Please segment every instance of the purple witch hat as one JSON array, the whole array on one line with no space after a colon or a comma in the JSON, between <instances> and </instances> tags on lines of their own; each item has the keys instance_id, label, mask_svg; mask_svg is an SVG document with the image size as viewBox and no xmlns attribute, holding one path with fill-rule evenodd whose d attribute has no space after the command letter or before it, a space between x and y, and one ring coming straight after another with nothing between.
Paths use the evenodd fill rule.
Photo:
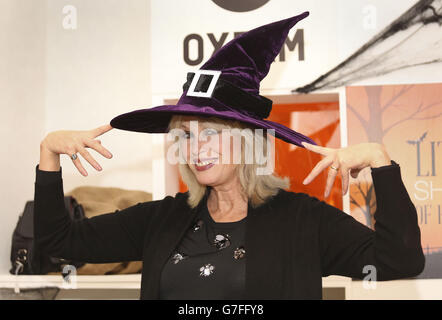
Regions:
<instances>
[{"instance_id":1,"label":"purple witch hat","mask_svg":"<svg viewBox=\"0 0 442 320\"><path fill-rule=\"evenodd\" d=\"M186 82L183 87L183 93L176 105L166 105L145 109L137 110L120 115L111 120L110 125L114 128L131 131L150 133L167 133L170 120L173 115L178 114L204 116L213 116L226 119L237 120L248 124L255 128L274 129L277 138L301 147L303 141L317 145L313 140L281 124L264 119L269 116L272 106L272 101L259 94L260 83L268 73L271 64L279 53L291 28L298 22L308 16L308 11L297 16L262 26L245 33L229 42L217 51L198 71L188 73Z\"/></svg>"}]
</instances>

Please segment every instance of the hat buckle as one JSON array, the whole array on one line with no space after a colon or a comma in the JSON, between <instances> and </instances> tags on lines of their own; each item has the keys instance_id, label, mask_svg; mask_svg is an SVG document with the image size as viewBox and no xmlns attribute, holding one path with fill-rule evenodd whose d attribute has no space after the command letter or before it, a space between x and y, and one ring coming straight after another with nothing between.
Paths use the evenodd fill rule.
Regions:
<instances>
[{"instance_id":1,"label":"hat buckle","mask_svg":"<svg viewBox=\"0 0 442 320\"><path fill-rule=\"evenodd\" d=\"M201 69L194 72L195 74L190 85L186 95L196 97L211 98L216 85L221 74L221 71L211 70L205 70ZM208 75L212 76L212 78L209 86L206 92L198 91L197 93L195 90L197 84L201 76L202 75Z\"/></svg>"}]
</instances>

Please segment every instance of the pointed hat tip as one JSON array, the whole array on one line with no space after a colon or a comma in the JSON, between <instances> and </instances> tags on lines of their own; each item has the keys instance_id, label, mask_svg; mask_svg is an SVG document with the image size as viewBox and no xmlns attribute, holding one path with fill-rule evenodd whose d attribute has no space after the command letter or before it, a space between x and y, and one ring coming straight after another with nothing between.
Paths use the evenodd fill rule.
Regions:
<instances>
[{"instance_id":1,"label":"pointed hat tip","mask_svg":"<svg viewBox=\"0 0 442 320\"><path fill-rule=\"evenodd\" d=\"M292 19L296 19L296 20L298 23L301 19L302 20L310 15L310 12L308 11L306 11L296 16L292 17Z\"/></svg>"},{"instance_id":2,"label":"pointed hat tip","mask_svg":"<svg viewBox=\"0 0 442 320\"><path fill-rule=\"evenodd\" d=\"M279 21L274 23L274 25L281 24L281 23L286 26L284 27L287 28L287 32L295 25L302 20L303 20L309 16L310 14L309 10L295 16L292 16Z\"/></svg>"}]
</instances>

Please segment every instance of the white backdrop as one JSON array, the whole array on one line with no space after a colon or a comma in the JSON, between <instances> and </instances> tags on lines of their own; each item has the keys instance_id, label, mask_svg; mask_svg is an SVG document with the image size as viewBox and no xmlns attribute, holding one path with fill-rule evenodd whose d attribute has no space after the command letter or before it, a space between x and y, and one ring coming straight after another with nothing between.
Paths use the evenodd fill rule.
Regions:
<instances>
[{"instance_id":1,"label":"white backdrop","mask_svg":"<svg viewBox=\"0 0 442 320\"><path fill-rule=\"evenodd\" d=\"M310 16L298 23L288 35L291 40L297 29L304 29L305 61L298 61L298 47L291 53L286 47L286 61L281 63L277 57L269 74L262 84L262 90L289 90L299 85L308 83L335 66L412 5L416 0L393 1L339 0L271 0L263 6L253 11L239 13L226 10L207 0L179 1L152 0L151 5L151 38L154 45L151 47L152 65L152 93L156 95L180 94L182 85L185 81L186 73L202 65L190 66L183 61L183 41L188 34L197 34L204 40L204 63L213 52L213 46L207 33L212 33L218 41L224 32L228 33L225 43L232 39L234 32L246 31L259 26L300 14L305 11L310 11ZM198 56L197 41L193 40L190 44L190 57L195 60Z\"/></svg>"}]
</instances>

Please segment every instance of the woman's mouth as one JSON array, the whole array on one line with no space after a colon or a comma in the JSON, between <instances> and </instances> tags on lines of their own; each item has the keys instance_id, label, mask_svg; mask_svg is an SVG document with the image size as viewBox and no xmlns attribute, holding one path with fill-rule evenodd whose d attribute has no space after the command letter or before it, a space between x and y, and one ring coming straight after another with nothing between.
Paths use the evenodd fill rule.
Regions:
<instances>
[{"instance_id":1,"label":"woman's mouth","mask_svg":"<svg viewBox=\"0 0 442 320\"><path fill-rule=\"evenodd\" d=\"M196 163L195 162L195 167L197 171L204 171L209 169L214 166L215 163L217 159L209 159L211 160L200 161Z\"/></svg>"}]
</instances>

